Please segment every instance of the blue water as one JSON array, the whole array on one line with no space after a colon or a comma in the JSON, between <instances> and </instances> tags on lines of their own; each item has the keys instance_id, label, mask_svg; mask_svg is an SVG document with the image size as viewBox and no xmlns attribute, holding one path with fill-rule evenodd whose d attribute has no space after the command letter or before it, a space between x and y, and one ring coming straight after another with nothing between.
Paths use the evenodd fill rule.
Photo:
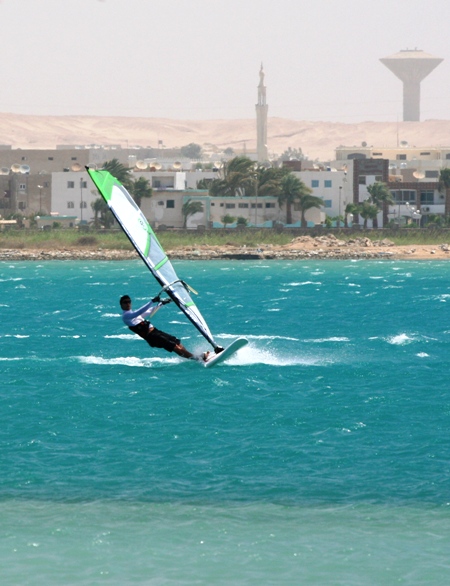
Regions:
<instances>
[{"instance_id":1,"label":"blue water","mask_svg":"<svg viewBox=\"0 0 450 586\"><path fill-rule=\"evenodd\" d=\"M226 344L241 335L251 342L229 361L211 370L151 347L124 327L119 317L118 296L129 292L136 308L159 290L141 262L4 262L0 264L0 446L0 584L5 585L267 585L321 585L450 584L450 408L449 377L450 325L450 264L445 262L345 261L176 262L177 273L200 292L197 302L219 343ZM207 344L172 304L159 311L154 324L181 337L189 350L207 350Z\"/></svg>"}]
</instances>

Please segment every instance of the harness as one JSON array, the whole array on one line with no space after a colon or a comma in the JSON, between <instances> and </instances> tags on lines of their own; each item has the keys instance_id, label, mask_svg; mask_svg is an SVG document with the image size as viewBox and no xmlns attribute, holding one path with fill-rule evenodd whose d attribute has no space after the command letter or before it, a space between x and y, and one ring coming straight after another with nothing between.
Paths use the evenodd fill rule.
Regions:
<instances>
[{"instance_id":1,"label":"harness","mask_svg":"<svg viewBox=\"0 0 450 586\"><path fill-rule=\"evenodd\" d=\"M148 321L144 320L138 324L134 326L128 326L130 330L137 334L145 340L149 332L153 329L154 329Z\"/></svg>"}]
</instances>

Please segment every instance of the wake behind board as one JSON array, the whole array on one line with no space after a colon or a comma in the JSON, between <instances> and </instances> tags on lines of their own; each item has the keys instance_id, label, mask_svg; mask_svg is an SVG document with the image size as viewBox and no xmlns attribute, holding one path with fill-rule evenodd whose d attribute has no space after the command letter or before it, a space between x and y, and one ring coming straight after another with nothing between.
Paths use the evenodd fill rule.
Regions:
<instances>
[{"instance_id":1,"label":"wake behind board","mask_svg":"<svg viewBox=\"0 0 450 586\"><path fill-rule=\"evenodd\" d=\"M207 361L203 363L206 368L212 367L222 362L233 355L241 348L248 344L248 340L244 338L239 338L234 341L227 347L223 351L218 354L213 354Z\"/></svg>"}]
</instances>

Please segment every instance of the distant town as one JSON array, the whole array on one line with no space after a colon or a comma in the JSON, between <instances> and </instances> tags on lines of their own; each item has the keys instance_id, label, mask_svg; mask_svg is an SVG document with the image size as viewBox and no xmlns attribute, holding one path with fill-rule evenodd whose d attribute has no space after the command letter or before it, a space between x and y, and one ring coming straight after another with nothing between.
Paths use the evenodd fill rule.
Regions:
<instances>
[{"instance_id":1,"label":"distant town","mask_svg":"<svg viewBox=\"0 0 450 586\"><path fill-rule=\"evenodd\" d=\"M9 145L0 145L0 228L33 227L40 229L87 227L110 227L113 221L99 203L99 195L84 168L118 168L125 171L131 187L138 185L141 193L138 198L142 211L155 229L185 229L196 230L243 226L263 228L280 227L312 227L319 226L381 228L412 225L422 227L446 224L450 213L450 147L417 147L400 140L389 148L363 143L358 146L336 146L334 161L310 161L300 148L288 148L278 156L270 156L267 141L268 109L263 67L261 64L256 107L256 152L236 151L226 147L222 152L204 153L200 145L192 142L178 149L163 148L162 142L154 147L111 145L58 145L53 149L14 149ZM430 69L442 61L416 50L381 60L399 77L403 67L426 63ZM419 116L420 108L416 92L411 97L409 85L404 91L405 120Z\"/></svg>"}]
</instances>

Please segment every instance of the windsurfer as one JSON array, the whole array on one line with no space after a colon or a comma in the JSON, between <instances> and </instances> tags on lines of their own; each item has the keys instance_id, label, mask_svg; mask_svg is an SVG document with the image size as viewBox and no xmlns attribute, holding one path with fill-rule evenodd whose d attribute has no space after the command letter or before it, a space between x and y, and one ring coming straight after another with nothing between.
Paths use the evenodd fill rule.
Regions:
<instances>
[{"instance_id":1,"label":"windsurfer","mask_svg":"<svg viewBox=\"0 0 450 586\"><path fill-rule=\"evenodd\" d=\"M122 311L122 319L129 329L144 339L151 347L162 348L170 352L174 352L178 355L185 358L198 360L199 359L186 349L179 339L154 327L151 323L143 318L152 316L164 305L173 301L169 298L161 300L159 295L135 311L132 311L132 303L131 298L127 295L120 297L120 304ZM206 361L210 352L205 352L200 358Z\"/></svg>"}]
</instances>

